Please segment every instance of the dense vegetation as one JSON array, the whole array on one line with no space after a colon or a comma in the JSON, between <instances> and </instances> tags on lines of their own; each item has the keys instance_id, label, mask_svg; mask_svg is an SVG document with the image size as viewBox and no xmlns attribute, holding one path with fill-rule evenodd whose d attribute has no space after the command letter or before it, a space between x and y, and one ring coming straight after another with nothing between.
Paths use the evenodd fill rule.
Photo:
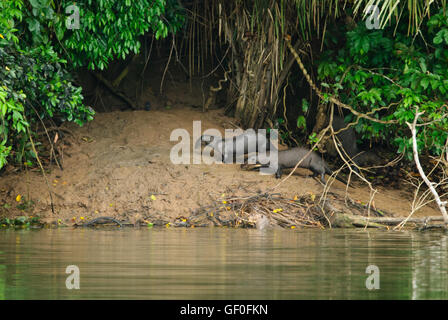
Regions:
<instances>
[{"instance_id":1,"label":"dense vegetation","mask_svg":"<svg viewBox=\"0 0 448 320\"><path fill-rule=\"evenodd\" d=\"M226 64L221 71L229 73L228 97L243 127L273 126L280 113L279 107L287 86L292 87L290 71L295 62L283 42L285 35L291 35L297 51L308 54L308 70L321 90L360 112L391 123L387 124L360 119L355 128L366 141L370 139L385 143L399 152L404 151L410 156L410 137L405 122L414 119L416 105L425 112L422 120L431 124L418 128L419 151L441 154L447 140L448 50L448 23L444 0L432 1L408 0L406 4L395 0L385 0L380 8L380 29L367 29L361 9L377 1L355 0L346 6L345 1L331 0L284 0L229 1L221 0L184 2L175 0L85 0L74 2L66 0L2 0L0 6L0 169L10 160L18 164L32 165L36 156L31 147L31 138L43 122L58 125L66 120L82 125L93 118L94 110L84 104L81 88L75 85L73 74L76 69L104 70L111 62L140 52L140 36L151 31L157 40L182 30L190 46L191 61L201 62L207 54ZM321 52L309 50L310 43L322 41ZM302 128L306 122L303 113L295 123ZM315 107L311 100L302 108ZM313 77L313 66L317 66L317 75ZM329 105L328 101L321 101L320 105Z\"/></svg>"},{"instance_id":2,"label":"dense vegetation","mask_svg":"<svg viewBox=\"0 0 448 320\"><path fill-rule=\"evenodd\" d=\"M11 157L19 164L30 164L36 156L30 145L30 135L35 134L36 128L43 121L61 122L72 121L80 125L92 119L94 112L92 108L84 105L81 89L73 84L72 71L83 66L91 70L107 68L108 63L114 59L124 59L129 53L138 53L140 48L139 36L149 31L153 32L156 38L166 37L169 32L175 32L182 26L184 17L176 0L128 0L124 1L102 0L87 0L74 2L65 0L60 1L40 0L2 0L0 4L0 120L0 169Z\"/></svg>"},{"instance_id":3,"label":"dense vegetation","mask_svg":"<svg viewBox=\"0 0 448 320\"><path fill-rule=\"evenodd\" d=\"M375 109L383 109L374 113L374 117L388 121L397 121L391 124L377 123L361 118L355 128L361 133L363 139L371 139L391 145L399 152L405 151L409 159L412 155L412 143L406 121L410 122L414 119L416 106L425 113L420 122L431 122L431 124L420 129L417 136L419 149L438 155L443 151L447 139L448 123L446 116L448 112L448 16L441 10L423 22L418 35L409 37L407 24L392 24L381 30L368 30L364 22L358 23L356 27L350 30L342 30L343 38L334 32L327 37L327 47L318 64L318 78L326 88L342 101L361 113L368 113ZM349 115L347 120L354 120L353 115ZM340 31L348 26L342 24Z\"/></svg>"}]
</instances>

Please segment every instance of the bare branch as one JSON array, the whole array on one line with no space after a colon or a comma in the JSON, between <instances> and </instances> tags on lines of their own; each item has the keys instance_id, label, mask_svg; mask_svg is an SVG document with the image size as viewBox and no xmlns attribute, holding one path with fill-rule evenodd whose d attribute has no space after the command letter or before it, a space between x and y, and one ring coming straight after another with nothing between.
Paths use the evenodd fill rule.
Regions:
<instances>
[{"instance_id":1,"label":"bare branch","mask_svg":"<svg viewBox=\"0 0 448 320\"><path fill-rule=\"evenodd\" d=\"M435 188L435 184L430 181L424 172L419 160L417 142L416 134L417 120L425 112L419 112L418 106L416 106L416 114L413 123L406 122L411 131L412 135L413 148L413 152L415 163L420 175L425 183L428 187L432 194L442 214L445 224L448 228L448 214L446 210L446 201L442 202ZM407 219L409 219L414 211L409 215ZM402 225L407 222L405 220Z\"/></svg>"}]
</instances>

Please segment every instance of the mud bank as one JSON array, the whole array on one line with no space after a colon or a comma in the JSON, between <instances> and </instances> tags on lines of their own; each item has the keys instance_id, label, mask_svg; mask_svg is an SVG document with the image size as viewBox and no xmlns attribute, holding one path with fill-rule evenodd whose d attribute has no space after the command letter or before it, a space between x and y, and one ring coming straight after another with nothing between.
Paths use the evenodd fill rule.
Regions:
<instances>
[{"instance_id":1,"label":"mud bank","mask_svg":"<svg viewBox=\"0 0 448 320\"><path fill-rule=\"evenodd\" d=\"M33 217L37 216L46 222L62 221L69 225L106 216L133 223L157 219L161 221L181 221L199 209L217 201L221 197L240 197L262 193L279 184L273 176L261 175L257 172L241 170L239 164L213 165L200 164L194 165L173 165L169 158L171 147L177 143L169 141L173 129L184 128L193 136L193 121L198 120L202 121L202 130L216 128L224 132L224 128L233 128L232 119L224 116L221 110L212 110L204 114L197 109L178 104L168 109L164 108L148 111L134 111L98 113L93 121L83 127L68 125L70 145L64 149L63 170L54 165L48 171L47 175L53 197L55 215L51 210L48 188L39 170L3 173L0 179L0 216L11 218L19 216ZM377 188L373 204L375 208L391 216L406 217L411 210L412 190ZM293 200L307 195L312 197L322 193L323 187L317 180L307 177L310 173L304 169L299 170L274 190L284 198ZM370 189L356 181L348 191L342 182L335 181L331 187L329 197L340 202L339 210L351 213L350 208L344 206L345 198L362 205L369 201ZM426 206L416 213L413 217L438 216L440 212L431 206Z\"/></svg>"}]
</instances>

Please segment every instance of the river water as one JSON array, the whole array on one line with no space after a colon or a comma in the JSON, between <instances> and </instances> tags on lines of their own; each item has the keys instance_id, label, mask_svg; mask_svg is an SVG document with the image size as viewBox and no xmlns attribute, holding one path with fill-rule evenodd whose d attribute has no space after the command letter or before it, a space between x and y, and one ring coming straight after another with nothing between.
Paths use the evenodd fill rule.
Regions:
<instances>
[{"instance_id":1,"label":"river water","mask_svg":"<svg viewBox=\"0 0 448 320\"><path fill-rule=\"evenodd\" d=\"M193 229L132 229L116 230L66 229L42 230L0 230L0 299L448 299L448 234L431 232L407 232L348 230L260 230L215 228ZM66 273L66 267L72 264L78 268L80 289L67 289L66 277L72 277L68 284L73 284L73 273ZM365 272L369 265L375 266L373 274ZM366 282L372 286L379 285L379 289L366 289Z\"/></svg>"}]
</instances>

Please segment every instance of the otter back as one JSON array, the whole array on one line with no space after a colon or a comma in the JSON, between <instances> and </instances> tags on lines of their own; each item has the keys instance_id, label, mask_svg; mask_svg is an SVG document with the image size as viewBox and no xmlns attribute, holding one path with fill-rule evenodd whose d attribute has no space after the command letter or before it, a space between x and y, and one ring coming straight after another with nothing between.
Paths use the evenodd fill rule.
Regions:
<instances>
[{"instance_id":1,"label":"otter back","mask_svg":"<svg viewBox=\"0 0 448 320\"><path fill-rule=\"evenodd\" d=\"M320 180L324 183L326 183L324 178L325 174L331 175L333 172L328 166L326 162L322 159L320 155L315 152L303 147L297 147L286 150L278 151L278 165L277 170L275 174L277 178L281 178L284 169L289 169L295 167L299 161L301 161L298 167L309 169L313 172L313 177L320 176ZM258 157L258 163L265 163L260 167L266 167L272 164L266 164L270 158L264 158L260 159L260 155L256 156L255 155L248 158L251 163L255 163L255 161ZM337 176L335 178L343 183L347 184L348 182Z\"/></svg>"},{"instance_id":2,"label":"otter back","mask_svg":"<svg viewBox=\"0 0 448 320\"><path fill-rule=\"evenodd\" d=\"M216 155L221 159L223 163L230 163L234 160L234 156L236 156L236 162L242 162L243 160L238 157L249 153L263 151L268 151L271 149L271 145L269 135L267 136L260 135L253 131L249 131L239 135L228 139L224 139L214 136L209 136L205 135L201 136L196 143L196 148L204 141L208 146L212 147Z\"/></svg>"},{"instance_id":3,"label":"otter back","mask_svg":"<svg viewBox=\"0 0 448 320\"><path fill-rule=\"evenodd\" d=\"M302 160L298 167L307 168L313 172L313 177L320 176L321 181L325 184L325 174L331 175L333 172L328 166L326 162L315 152L303 147L296 147L294 148L278 152L278 169L276 173L276 178L280 178L282 175L282 168L294 168L300 160ZM344 183L348 183L337 176L335 178Z\"/></svg>"}]
</instances>

